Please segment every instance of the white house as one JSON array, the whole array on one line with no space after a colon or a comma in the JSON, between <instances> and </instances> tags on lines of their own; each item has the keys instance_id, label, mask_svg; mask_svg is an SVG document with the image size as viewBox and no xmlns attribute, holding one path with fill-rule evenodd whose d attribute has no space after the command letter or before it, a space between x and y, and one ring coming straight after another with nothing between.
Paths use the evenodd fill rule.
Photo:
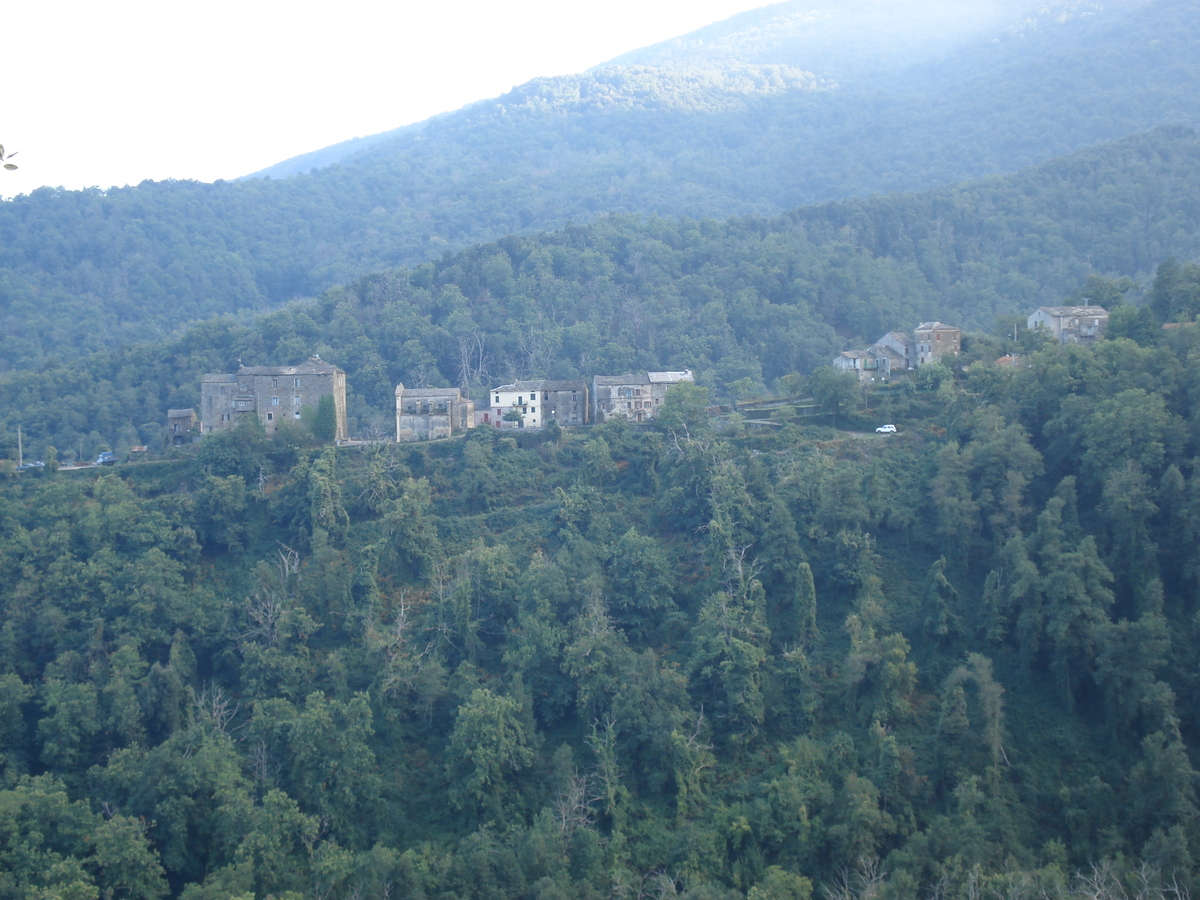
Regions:
<instances>
[{"instance_id":1,"label":"white house","mask_svg":"<svg viewBox=\"0 0 1200 900\"><path fill-rule=\"evenodd\" d=\"M1090 342L1102 335L1107 325L1108 313L1105 308L1098 306L1060 306L1056 307L1040 307L1027 319L1027 327L1031 330L1042 328L1048 329L1061 344Z\"/></svg>"}]
</instances>

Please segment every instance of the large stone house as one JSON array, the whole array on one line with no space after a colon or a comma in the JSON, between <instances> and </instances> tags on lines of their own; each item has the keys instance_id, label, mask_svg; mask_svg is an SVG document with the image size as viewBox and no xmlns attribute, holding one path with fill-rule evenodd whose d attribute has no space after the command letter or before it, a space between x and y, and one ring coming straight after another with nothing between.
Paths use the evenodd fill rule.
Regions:
<instances>
[{"instance_id":1,"label":"large stone house","mask_svg":"<svg viewBox=\"0 0 1200 900\"><path fill-rule=\"evenodd\" d=\"M408 389L401 383L395 388L396 429L396 442L409 442L442 439L461 433L475 425L475 409L473 401L463 397L459 388L434 388Z\"/></svg>"},{"instance_id":2,"label":"large stone house","mask_svg":"<svg viewBox=\"0 0 1200 900\"><path fill-rule=\"evenodd\" d=\"M647 421L654 418L662 404L670 387L683 382L694 382L691 370L683 371L634 373L616 376L597 375L593 377L592 402L593 421L599 424L615 417L621 417L637 422Z\"/></svg>"},{"instance_id":3,"label":"large stone house","mask_svg":"<svg viewBox=\"0 0 1200 900\"><path fill-rule=\"evenodd\" d=\"M280 422L300 420L303 407L316 408L324 396L332 396L336 414L336 439L347 440L346 395L346 375L339 368L315 356L297 366L241 366L236 374L204 374L201 381L201 433L208 434L232 429L241 415L256 414L268 434L274 434Z\"/></svg>"},{"instance_id":4,"label":"large stone house","mask_svg":"<svg viewBox=\"0 0 1200 900\"><path fill-rule=\"evenodd\" d=\"M938 362L947 357L958 357L961 347L961 329L935 321L920 324L914 331L913 337L916 348L916 362L918 366L933 362Z\"/></svg>"},{"instance_id":5,"label":"large stone house","mask_svg":"<svg viewBox=\"0 0 1200 900\"><path fill-rule=\"evenodd\" d=\"M1041 307L1028 317L1027 326L1030 330L1041 328L1048 329L1060 344L1079 343L1087 343L1095 340L1103 334L1107 325L1108 313L1105 308L1098 306L1059 306L1055 307Z\"/></svg>"},{"instance_id":6,"label":"large stone house","mask_svg":"<svg viewBox=\"0 0 1200 900\"><path fill-rule=\"evenodd\" d=\"M482 415L482 424L495 428L539 428L552 420L562 426L585 425L589 420L588 389L585 381L579 380L554 381L548 380L516 381L493 388L489 393L489 409Z\"/></svg>"}]
</instances>

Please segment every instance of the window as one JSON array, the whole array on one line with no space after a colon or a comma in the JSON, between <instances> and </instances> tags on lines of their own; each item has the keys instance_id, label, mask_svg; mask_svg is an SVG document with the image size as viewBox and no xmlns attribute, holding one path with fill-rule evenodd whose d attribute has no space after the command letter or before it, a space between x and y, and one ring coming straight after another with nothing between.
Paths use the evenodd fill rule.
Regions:
<instances>
[{"instance_id":1,"label":"window","mask_svg":"<svg viewBox=\"0 0 1200 900\"><path fill-rule=\"evenodd\" d=\"M496 393L494 403L497 405L501 404L500 403L500 395Z\"/></svg>"},{"instance_id":2,"label":"window","mask_svg":"<svg viewBox=\"0 0 1200 900\"><path fill-rule=\"evenodd\" d=\"M223 385L220 388L220 392L221 396L226 394L226 389Z\"/></svg>"},{"instance_id":3,"label":"window","mask_svg":"<svg viewBox=\"0 0 1200 900\"><path fill-rule=\"evenodd\" d=\"M301 404L301 398L299 394L293 396L293 406L298 408Z\"/></svg>"},{"instance_id":4,"label":"window","mask_svg":"<svg viewBox=\"0 0 1200 900\"><path fill-rule=\"evenodd\" d=\"M298 419L301 418L301 412L297 409L294 413L294 418Z\"/></svg>"},{"instance_id":5,"label":"window","mask_svg":"<svg viewBox=\"0 0 1200 900\"><path fill-rule=\"evenodd\" d=\"M267 415L267 420L269 421L273 421L273 413L268 412Z\"/></svg>"},{"instance_id":6,"label":"window","mask_svg":"<svg viewBox=\"0 0 1200 900\"><path fill-rule=\"evenodd\" d=\"M294 387L299 388L300 386L300 379L301 378L298 377L294 378Z\"/></svg>"},{"instance_id":7,"label":"window","mask_svg":"<svg viewBox=\"0 0 1200 900\"><path fill-rule=\"evenodd\" d=\"M270 406L280 406L279 397L270 397Z\"/></svg>"},{"instance_id":8,"label":"window","mask_svg":"<svg viewBox=\"0 0 1200 900\"><path fill-rule=\"evenodd\" d=\"M180 432L180 425L176 424L172 427L175 434Z\"/></svg>"},{"instance_id":9,"label":"window","mask_svg":"<svg viewBox=\"0 0 1200 900\"><path fill-rule=\"evenodd\" d=\"M279 379L277 378L272 378L272 387L276 389L279 385Z\"/></svg>"}]
</instances>

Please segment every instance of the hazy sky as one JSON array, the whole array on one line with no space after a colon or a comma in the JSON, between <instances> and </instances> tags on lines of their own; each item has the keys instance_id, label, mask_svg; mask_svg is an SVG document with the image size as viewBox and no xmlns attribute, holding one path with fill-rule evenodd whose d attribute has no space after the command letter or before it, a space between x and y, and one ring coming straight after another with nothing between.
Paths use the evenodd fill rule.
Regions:
<instances>
[{"instance_id":1,"label":"hazy sky","mask_svg":"<svg viewBox=\"0 0 1200 900\"><path fill-rule=\"evenodd\" d=\"M533 77L577 72L631 49L679 35L745 10L768 5L762 0L608 0L603 4L572 3L567 0L429 0L413 2L207 0L192 5L159 1L27 0L5 6L0 139L20 170L0 173L0 195L11 196L45 185L73 188L135 184L144 179L187 178L209 181L243 175L295 155L353 137L380 132L501 93Z\"/></svg>"}]
</instances>

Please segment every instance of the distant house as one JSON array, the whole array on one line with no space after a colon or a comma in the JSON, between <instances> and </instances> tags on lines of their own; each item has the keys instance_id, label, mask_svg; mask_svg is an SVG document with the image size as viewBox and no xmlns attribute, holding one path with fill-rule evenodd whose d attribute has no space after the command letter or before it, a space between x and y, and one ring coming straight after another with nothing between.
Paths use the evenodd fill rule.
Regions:
<instances>
[{"instance_id":1,"label":"distant house","mask_svg":"<svg viewBox=\"0 0 1200 900\"><path fill-rule=\"evenodd\" d=\"M475 426L475 402L463 397L459 388L428 388L414 389L406 388L402 382L395 388L396 442L408 442L434 440L448 438Z\"/></svg>"},{"instance_id":2,"label":"distant house","mask_svg":"<svg viewBox=\"0 0 1200 900\"><path fill-rule=\"evenodd\" d=\"M933 362L939 362L946 357L958 357L961 347L961 329L935 321L920 324L915 330L913 336L916 349L916 362L918 366Z\"/></svg>"},{"instance_id":3,"label":"distant house","mask_svg":"<svg viewBox=\"0 0 1200 900\"><path fill-rule=\"evenodd\" d=\"M887 332L875 342L874 347L887 348L902 362L898 365L894 364L890 367L894 371L913 369L917 367L917 360L916 345L913 339L903 332Z\"/></svg>"},{"instance_id":4,"label":"distant house","mask_svg":"<svg viewBox=\"0 0 1200 900\"><path fill-rule=\"evenodd\" d=\"M600 375L593 376L592 401L593 421L599 424L615 417L621 417L637 422L643 422L654 418L665 399L669 388L682 382L693 382L694 378L690 370L683 371L635 373L614 376Z\"/></svg>"},{"instance_id":5,"label":"distant house","mask_svg":"<svg viewBox=\"0 0 1200 900\"><path fill-rule=\"evenodd\" d=\"M1057 307L1039 307L1027 320L1027 327L1031 330L1042 328L1049 330L1060 344L1088 343L1100 337L1106 329L1108 318L1108 310L1099 306L1055 306Z\"/></svg>"},{"instance_id":6,"label":"distant house","mask_svg":"<svg viewBox=\"0 0 1200 900\"><path fill-rule=\"evenodd\" d=\"M201 381L201 425L204 435L233 428L241 415L256 414L268 434L274 434L280 422L300 420L303 407L316 408L324 396L333 396L336 416L336 439L347 439L346 396L346 375L341 369L314 356L298 366L241 366L236 374L205 374Z\"/></svg>"},{"instance_id":7,"label":"distant house","mask_svg":"<svg viewBox=\"0 0 1200 900\"><path fill-rule=\"evenodd\" d=\"M193 408L186 408L182 409L168 409L167 414L167 429L169 442L176 447L192 441L194 436L200 434L199 420Z\"/></svg>"},{"instance_id":8,"label":"distant house","mask_svg":"<svg viewBox=\"0 0 1200 900\"><path fill-rule=\"evenodd\" d=\"M872 377L876 362L866 350L847 350L839 353L833 360L833 368L855 374L860 380L868 380Z\"/></svg>"},{"instance_id":9,"label":"distant house","mask_svg":"<svg viewBox=\"0 0 1200 900\"><path fill-rule=\"evenodd\" d=\"M539 428L551 421L563 426L583 425L590 421L587 384L582 380L542 380L518 381L493 388L489 393L489 409L483 416L483 424L495 428Z\"/></svg>"},{"instance_id":10,"label":"distant house","mask_svg":"<svg viewBox=\"0 0 1200 900\"><path fill-rule=\"evenodd\" d=\"M918 344L904 332L886 332L877 342L864 350L849 350L840 352L832 362L833 368L855 374L861 382L879 381L888 382L893 375L916 368L919 363Z\"/></svg>"}]
</instances>

